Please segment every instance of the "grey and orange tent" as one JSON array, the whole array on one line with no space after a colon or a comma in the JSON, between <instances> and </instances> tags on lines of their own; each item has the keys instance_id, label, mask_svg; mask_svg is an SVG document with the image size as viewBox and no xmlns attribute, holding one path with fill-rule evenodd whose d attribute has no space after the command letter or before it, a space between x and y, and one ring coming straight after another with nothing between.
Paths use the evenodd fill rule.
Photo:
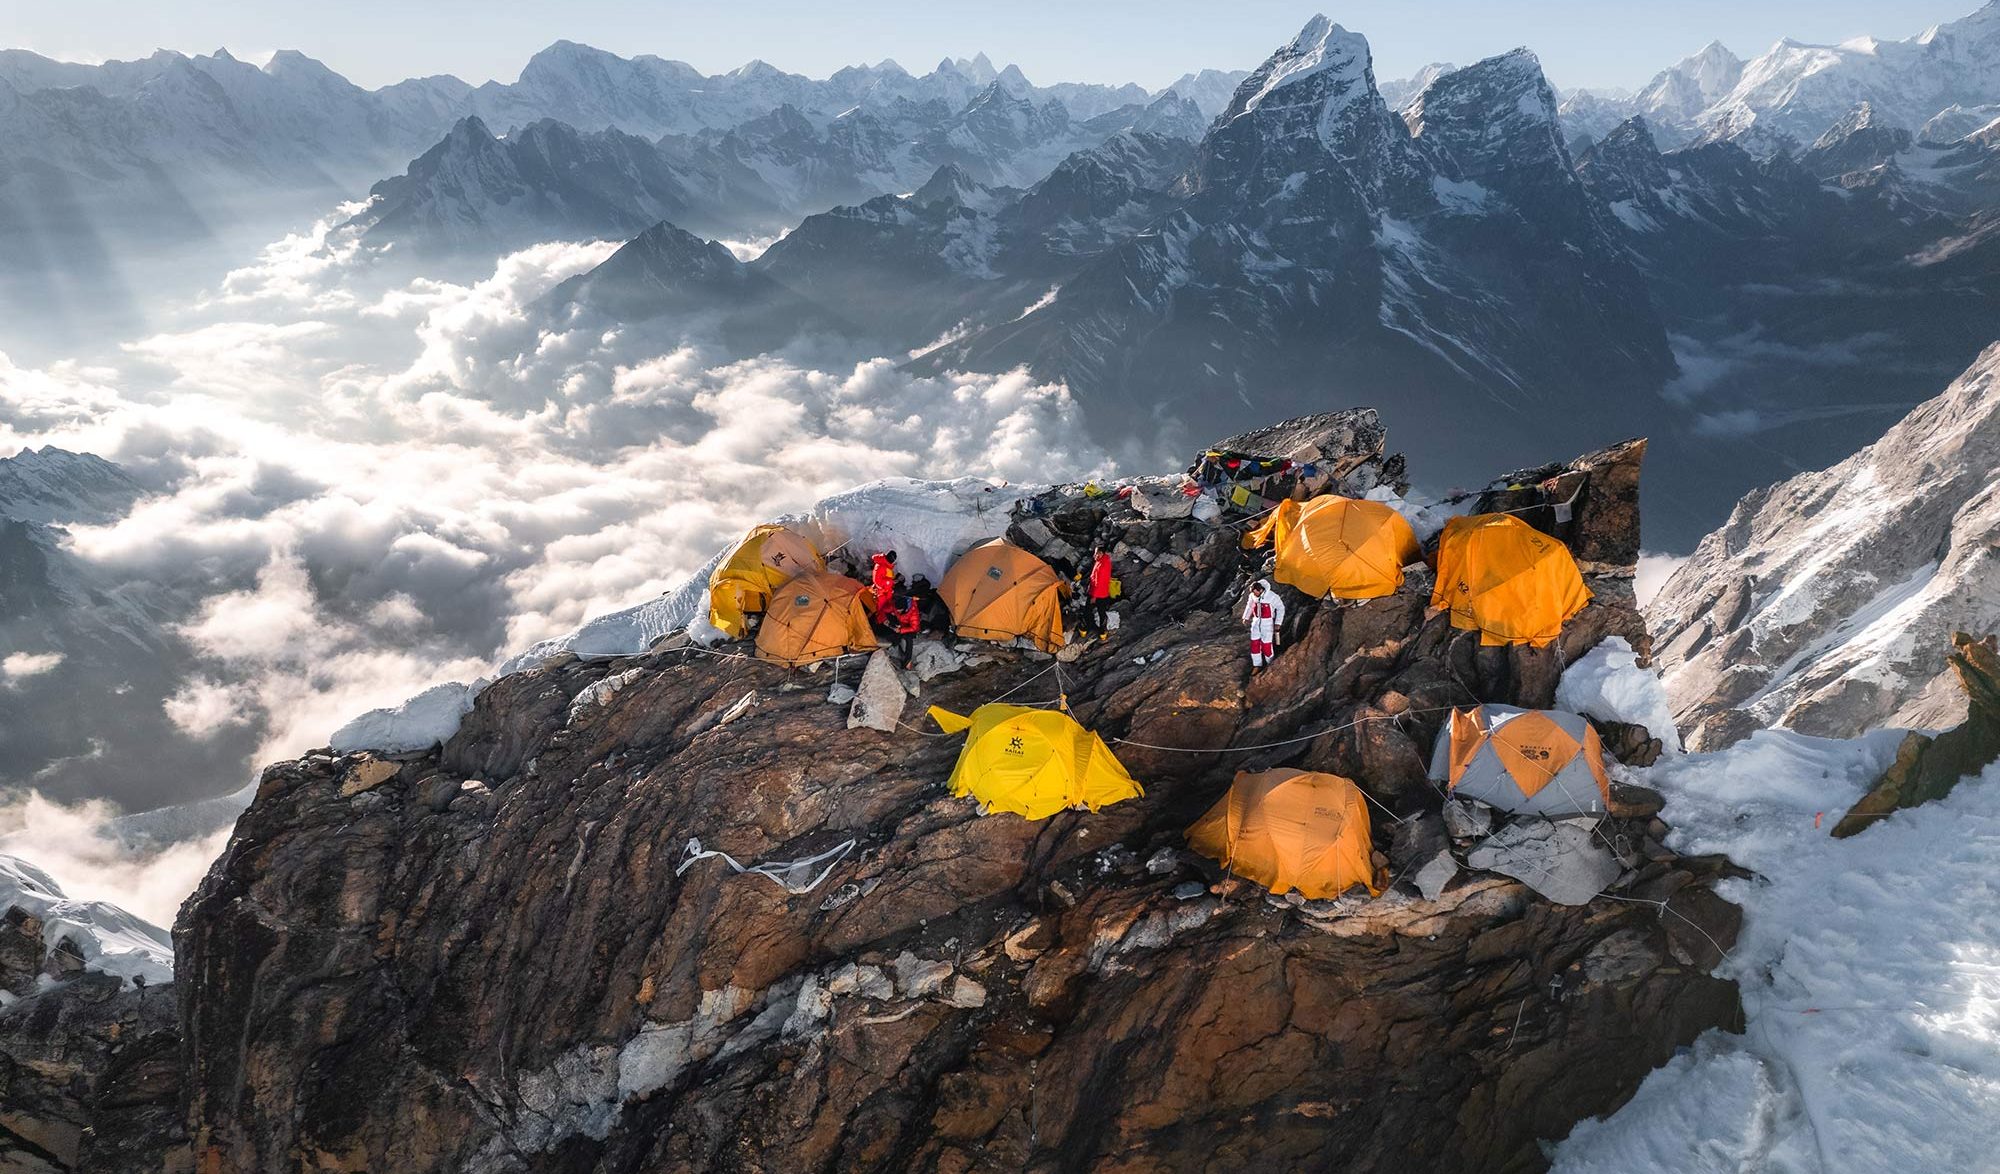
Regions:
<instances>
[{"instance_id":1,"label":"grey and orange tent","mask_svg":"<svg viewBox=\"0 0 2000 1174\"><path fill-rule=\"evenodd\" d=\"M757 657L795 668L851 652L873 651L878 645L870 621L873 591L852 579L831 573L810 571L791 578L771 596L755 644Z\"/></svg>"},{"instance_id":2,"label":"grey and orange tent","mask_svg":"<svg viewBox=\"0 0 2000 1174\"><path fill-rule=\"evenodd\" d=\"M1559 637L1563 624L1583 609L1592 597L1564 543L1507 514L1484 514L1453 518L1444 527L1436 554L1436 577L1431 606L1450 610L1452 627L1480 632L1482 646L1522 643L1543 647Z\"/></svg>"},{"instance_id":3,"label":"grey and orange tent","mask_svg":"<svg viewBox=\"0 0 2000 1174\"><path fill-rule=\"evenodd\" d=\"M1190 848L1223 864L1228 870L1280 894L1296 889L1309 899L1337 897L1358 883L1375 893L1370 820L1364 796L1352 781L1337 775L1289 769L1237 773L1229 791L1185 833Z\"/></svg>"},{"instance_id":4,"label":"grey and orange tent","mask_svg":"<svg viewBox=\"0 0 2000 1174\"><path fill-rule=\"evenodd\" d=\"M1606 814L1609 806L1609 783L1601 741L1595 728L1584 717L1571 713L1490 704L1471 709L1454 710L1439 736L1431 767L1431 778L1447 785L1449 796L1480 801L1502 811L1551 817Z\"/></svg>"},{"instance_id":5,"label":"grey and orange tent","mask_svg":"<svg viewBox=\"0 0 2000 1174\"><path fill-rule=\"evenodd\" d=\"M950 567L938 587L938 595L949 611L957 635L1002 642L1025 636L1041 651L1056 652L1064 645L1062 605L1068 587L1048 564L1030 552L997 538L973 546Z\"/></svg>"}]
</instances>

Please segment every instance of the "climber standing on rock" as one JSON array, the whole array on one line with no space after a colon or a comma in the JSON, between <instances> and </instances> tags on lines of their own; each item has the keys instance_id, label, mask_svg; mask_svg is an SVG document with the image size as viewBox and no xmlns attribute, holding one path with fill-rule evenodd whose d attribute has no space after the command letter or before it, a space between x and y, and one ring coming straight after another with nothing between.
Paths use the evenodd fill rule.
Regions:
<instances>
[{"instance_id":1,"label":"climber standing on rock","mask_svg":"<svg viewBox=\"0 0 2000 1174\"><path fill-rule=\"evenodd\" d=\"M872 584L874 599L874 619L877 626L887 626L893 597L895 593L897 552L892 549L872 555Z\"/></svg>"},{"instance_id":2,"label":"climber standing on rock","mask_svg":"<svg viewBox=\"0 0 2000 1174\"><path fill-rule=\"evenodd\" d=\"M1090 622L1101 640L1108 639L1109 629L1108 616L1112 591L1112 566L1109 554L1101 545L1093 548L1088 579Z\"/></svg>"},{"instance_id":3,"label":"climber standing on rock","mask_svg":"<svg viewBox=\"0 0 2000 1174\"><path fill-rule=\"evenodd\" d=\"M895 596L889 619L893 632L896 661L905 670L914 668L914 640L921 627L921 610L919 602L912 594L899 593Z\"/></svg>"},{"instance_id":4,"label":"climber standing on rock","mask_svg":"<svg viewBox=\"0 0 2000 1174\"><path fill-rule=\"evenodd\" d=\"M1260 579L1253 582L1241 618L1248 625L1250 641L1250 659L1253 671L1260 670L1274 659L1278 628L1283 622L1285 611L1283 602L1265 579Z\"/></svg>"}]
</instances>

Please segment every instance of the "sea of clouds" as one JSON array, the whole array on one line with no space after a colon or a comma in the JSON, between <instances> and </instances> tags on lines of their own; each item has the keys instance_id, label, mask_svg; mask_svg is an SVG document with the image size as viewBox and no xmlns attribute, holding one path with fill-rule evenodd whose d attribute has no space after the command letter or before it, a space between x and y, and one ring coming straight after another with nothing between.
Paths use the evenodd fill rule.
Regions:
<instances>
[{"instance_id":1,"label":"sea of clouds","mask_svg":"<svg viewBox=\"0 0 2000 1174\"><path fill-rule=\"evenodd\" d=\"M459 283L411 275L337 230L342 214L276 243L194 303L171 309L151 332L69 360L25 367L0 354L0 453L50 444L116 461L150 491L123 519L72 529L66 545L96 582L138 582L183 603L170 628L190 657L163 710L184 738L253 730L258 763L324 744L331 730L362 710L393 704L439 680L475 678L510 651L663 592L749 525L873 478L977 476L1035 482L1109 469L1110 457L1086 440L1079 411L1065 390L1017 374L916 377L847 343L806 339L781 352L745 357L724 353L701 321L624 325L540 301L555 285L608 257L614 243L547 243L501 258L481 280ZM110 851L94 832L111 809L65 807L19 791L0 811L0 853L19 847L82 896L116 894L137 909L159 913L185 893L218 843ZM43 648L13 653L45 681L65 671ZM238 790L249 773L213 779L216 794Z\"/></svg>"}]
</instances>

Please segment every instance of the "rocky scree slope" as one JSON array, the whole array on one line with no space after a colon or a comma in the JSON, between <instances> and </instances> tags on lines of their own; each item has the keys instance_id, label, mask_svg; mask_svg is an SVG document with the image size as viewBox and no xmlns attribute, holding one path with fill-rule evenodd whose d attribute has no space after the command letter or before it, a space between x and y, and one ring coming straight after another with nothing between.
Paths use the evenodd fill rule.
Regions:
<instances>
[{"instance_id":1,"label":"rocky scree slope","mask_svg":"<svg viewBox=\"0 0 2000 1174\"><path fill-rule=\"evenodd\" d=\"M2000 526L2000 348L1995 345L1942 394L1922 404L1869 447L1829 469L1800 475L1743 497L1725 525L1707 537L1647 608L1668 690L1691 749L1720 749L1765 726L1783 726L1817 736L1850 737L1884 726L1946 727L1964 719L1964 697L1945 666L1954 630L1988 634L2000 625L2000 579L1993 536Z\"/></svg>"},{"instance_id":2,"label":"rocky scree slope","mask_svg":"<svg viewBox=\"0 0 2000 1174\"><path fill-rule=\"evenodd\" d=\"M1618 1103L1679 1045L1738 1014L1733 985L1707 976L1735 912L1707 888L1720 862L1680 858L1660 846L1656 798L1628 792L1608 829L1631 846L1617 898L1556 907L1502 876L1464 874L1431 902L1400 883L1381 898L1298 903L1209 887L1217 872L1181 851L1181 834L1243 766L1294 765L1349 774L1409 821L1376 820L1390 870L1406 870L1446 840L1423 765L1445 706L1485 699L1548 705L1562 665L1610 634L1648 644L1631 596L1641 442L1510 477L1502 485L1553 483L1576 504L1567 524L1536 508L1522 516L1559 530L1588 569L1597 598L1550 649L1490 649L1424 613L1429 581L1419 573L1395 596L1337 609L1296 599L1277 667L1248 679L1235 611L1247 568L1237 529L1141 515L1125 502L1055 490L1009 534L1049 553L1115 534L1127 624L1109 640L1065 652L1059 679L1046 656L993 649L984 663L917 683L920 700L964 711L992 698L1068 703L1148 787L1144 799L1033 823L978 812L942 789L961 742L910 722L890 733L848 728L846 706L827 703L833 672L797 673L668 641L643 655L591 661L565 654L491 685L442 748L398 757L317 753L269 768L228 849L184 908L176 930L192 1143L200 1167L505 1171L1182 1169L1314 1163L1354 1169L1527 1170L1546 1164L1536 1143ZM748 863L834 854L826 883L798 893L709 859L675 870L694 838ZM1351 482L1371 485L1386 468L1378 450L1355 456ZM1489 495L1490 507L1532 506L1528 489Z\"/></svg>"}]
</instances>

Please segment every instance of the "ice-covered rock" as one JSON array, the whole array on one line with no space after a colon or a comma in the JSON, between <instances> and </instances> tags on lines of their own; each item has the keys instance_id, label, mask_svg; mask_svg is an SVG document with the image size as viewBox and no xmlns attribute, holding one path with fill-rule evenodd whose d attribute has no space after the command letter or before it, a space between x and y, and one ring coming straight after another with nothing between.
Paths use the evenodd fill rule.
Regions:
<instances>
[{"instance_id":1,"label":"ice-covered rock","mask_svg":"<svg viewBox=\"0 0 2000 1174\"><path fill-rule=\"evenodd\" d=\"M70 899L57 882L44 871L19 857L0 856L0 915L12 908L33 918L40 924L40 941L45 959L53 959L60 952L82 969L150 985L170 984L174 977L173 942L168 932L107 902ZM15 989L10 995L29 993Z\"/></svg>"},{"instance_id":2,"label":"ice-covered rock","mask_svg":"<svg viewBox=\"0 0 2000 1174\"><path fill-rule=\"evenodd\" d=\"M471 683L449 682L428 688L397 706L368 711L345 724L330 737L328 746L340 753L366 750L387 753L400 753L424 750L441 744L455 735L465 714L470 711L474 699L487 682L483 679Z\"/></svg>"}]
</instances>

